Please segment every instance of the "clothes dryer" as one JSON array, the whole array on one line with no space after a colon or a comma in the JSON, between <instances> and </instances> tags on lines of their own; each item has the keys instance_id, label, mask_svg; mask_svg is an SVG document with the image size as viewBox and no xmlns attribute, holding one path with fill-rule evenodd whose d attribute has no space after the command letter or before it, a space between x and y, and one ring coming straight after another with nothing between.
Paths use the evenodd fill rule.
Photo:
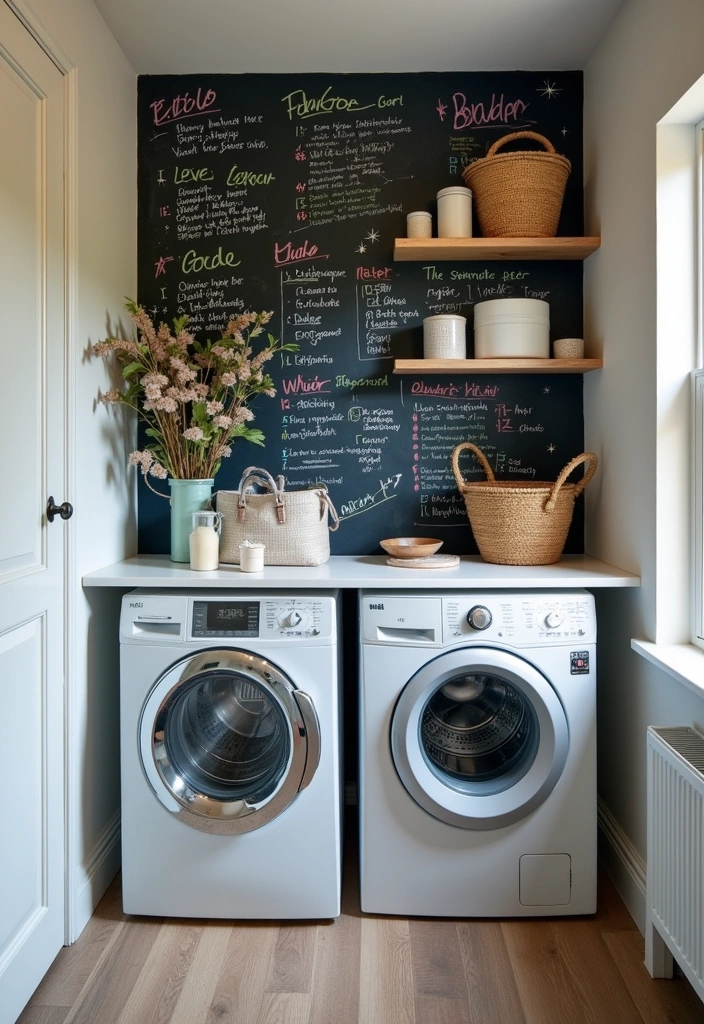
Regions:
<instances>
[{"instance_id":1,"label":"clothes dryer","mask_svg":"<svg viewBox=\"0 0 704 1024\"><path fill-rule=\"evenodd\" d=\"M123 900L126 913L166 916L220 918L333 918L340 913L341 863L341 781L337 594L333 593L172 592L136 591L123 597L121 619L121 741Z\"/></svg>"},{"instance_id":2,"label":"clothes dryer","mask_svg":"<svg viewBox=\"0 0 704 1024\"><path fill-rule=\"evenodd\" d=\"M595 683L596 625L593 597L585 591L482 592L360 593L360 786L361 906L365 912L410 916L497 917L586 914L596 912L596 812Z\"/></svg>"}]
</instances>

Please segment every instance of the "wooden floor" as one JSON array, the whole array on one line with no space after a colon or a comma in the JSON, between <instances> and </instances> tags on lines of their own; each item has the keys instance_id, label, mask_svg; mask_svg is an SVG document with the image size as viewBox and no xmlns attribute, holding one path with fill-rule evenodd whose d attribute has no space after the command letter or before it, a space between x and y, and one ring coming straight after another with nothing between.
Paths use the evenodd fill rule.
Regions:
<instances>
[{"instance_id":1,"label":"wooden floor","mask_svg":"<svg viewBox=\"0 0 704 1024\"><path fill-rule=\"evenodd\" d=\"M62 950L19 1020L19 1024L301 1024L661 1024L704 1024L704 1007L681 976L671 981L652 981L643 966L643 940L606 876L600 876L599 910L596 917L493 921L374 917L360 913L353 845L345 865L342 915L336 921L245 923L126 917L121 912L119 878L112 884L77 943Z\"/></svg>"}]
</instances>

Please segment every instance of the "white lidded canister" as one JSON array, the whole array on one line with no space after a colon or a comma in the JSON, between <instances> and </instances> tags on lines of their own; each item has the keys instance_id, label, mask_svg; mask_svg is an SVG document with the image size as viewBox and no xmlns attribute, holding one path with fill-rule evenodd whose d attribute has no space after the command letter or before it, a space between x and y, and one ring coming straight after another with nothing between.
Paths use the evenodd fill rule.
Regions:
<instances>
[{"instance_id":1,"label":"white lidded canister","mask_svg":"<svg viewBox=\"0 0 704 1024\"><path fill-rule=\"evenodd\" d=\"M439 190L437 196L438 238L468 238L472 236L472 215L471 211L472 193L470 189L458 186L452 186Z\"/></svg>"},{"instance_id":2,"label":"white lidded canister","mask_svg":"<svg viewBox=\"0 0 704 1024\"><path fill-rule=\"evenodd\" d=\"M466 359L466 318L460 315L452 314L440 314L423 319L423 346L424 358L453 359Z\"/></svg>"},{"instance_id":3,"label":"white lidded canister","mask_svg":"<svg viewBox=\"0 0 704 1024\"><path fill-rule=\"evenodd\" d=\"M549 358L550 354L549 332L550 324L548 303L542 300L510 298L484 301L476 304L474 308L474 358L512 357Z\"/></svg>"},{"instance_id":4,"label":"white lidded canister","mask_svg":"<svg viewBox=\"0 0 704 1024\"><path fill-rule=\"evenodd\" d=\"M432 218L431 214L425 211L412 211L407 214L407 238L428 238L432 237Z\"/></svg>"}]
</instances>

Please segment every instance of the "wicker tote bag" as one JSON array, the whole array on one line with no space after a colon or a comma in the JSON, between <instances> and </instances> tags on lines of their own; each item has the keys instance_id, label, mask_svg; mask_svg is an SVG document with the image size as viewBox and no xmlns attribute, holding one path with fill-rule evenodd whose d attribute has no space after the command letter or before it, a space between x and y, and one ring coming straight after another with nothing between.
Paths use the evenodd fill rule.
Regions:
<instances>
[{"instance_id":1,"label":"wicker tote bag","mask_svg":"<svg viewBox=\"0 0 704 1024\"><path fill-rule=\"evenodd\" d=\"M452 468L458 488L463 495L470 524L482 558L487 562L512 565L544 565L558 561L562 553L572 519L575 501L591 479L597 467L597 455L585 452L571 460L563 469L554 483L497 481L486 457L478 447L468 441L457 446L452 453ZM459 455L464 450L472 451L486 473L487 480L470 482L464 479L459 467ZM567 476L582 463L587 463L587 468L581 480L574 484L566 484Z\"/></svg>"},{"instance_id":2,"label":"wicker tote bag","mask_svg":"<svg viewBox=\"0 0 704 1024\"><path fill-rule=\"evenodd\" d=\"M556 235L566 184L571 168L570 160L556 153L551 141L539 134L529 130L509 134L497 140L489 149L486 156L470 163L463 171L464 181L472 191L474 205L482 234L486 237L552 237ZM519 139L530 139L539 143L545 150L524 150L503 153L498 151L506 144Z\"/></svg>"},{"instance_id":3,"label":"wicker tote bag","mask_svg":"<svg viewBox=\"0 0 704 1024\"><path fill-rule=\"evenodd\" d=\"M267 470L251 466L244 472L237 491L219 490L215 497L216 506L222 517L220 545L220 562L240 564L239 545L245 541L264 544L264 564L313 566L324 563L330 556L329 532L338 529L339 521L336 511L324 485L298 490L286 490L284 478L280 475L274 480ZM256 484L263 489L263 493L253 493L252 489Z\"/></svg>"}]
</instances>

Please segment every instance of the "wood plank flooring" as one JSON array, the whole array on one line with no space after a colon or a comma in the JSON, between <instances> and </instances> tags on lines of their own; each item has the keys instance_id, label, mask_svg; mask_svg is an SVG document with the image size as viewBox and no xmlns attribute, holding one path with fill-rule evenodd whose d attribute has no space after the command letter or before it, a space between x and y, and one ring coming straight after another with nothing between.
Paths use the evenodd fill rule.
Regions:
<instances>
[{"instance_id":1,"label":"wood plank flooring","mask_svg":"<svg viewBox=\"0 0 704 1024\"><path fill-rule=\"evenodd\" d=\"M606 876L600 875L599 908L596 917L494 921L377 917L360 913L353 833L349 836L343 890L343 914L335 922L233 922L125 917L121 912L119 878L112 884L77 943L60 952L17 1024L704 1024L704 1007L681 976L671 981L652 981L643 966L643 940Z\"/></svg>"}]
</instances>

